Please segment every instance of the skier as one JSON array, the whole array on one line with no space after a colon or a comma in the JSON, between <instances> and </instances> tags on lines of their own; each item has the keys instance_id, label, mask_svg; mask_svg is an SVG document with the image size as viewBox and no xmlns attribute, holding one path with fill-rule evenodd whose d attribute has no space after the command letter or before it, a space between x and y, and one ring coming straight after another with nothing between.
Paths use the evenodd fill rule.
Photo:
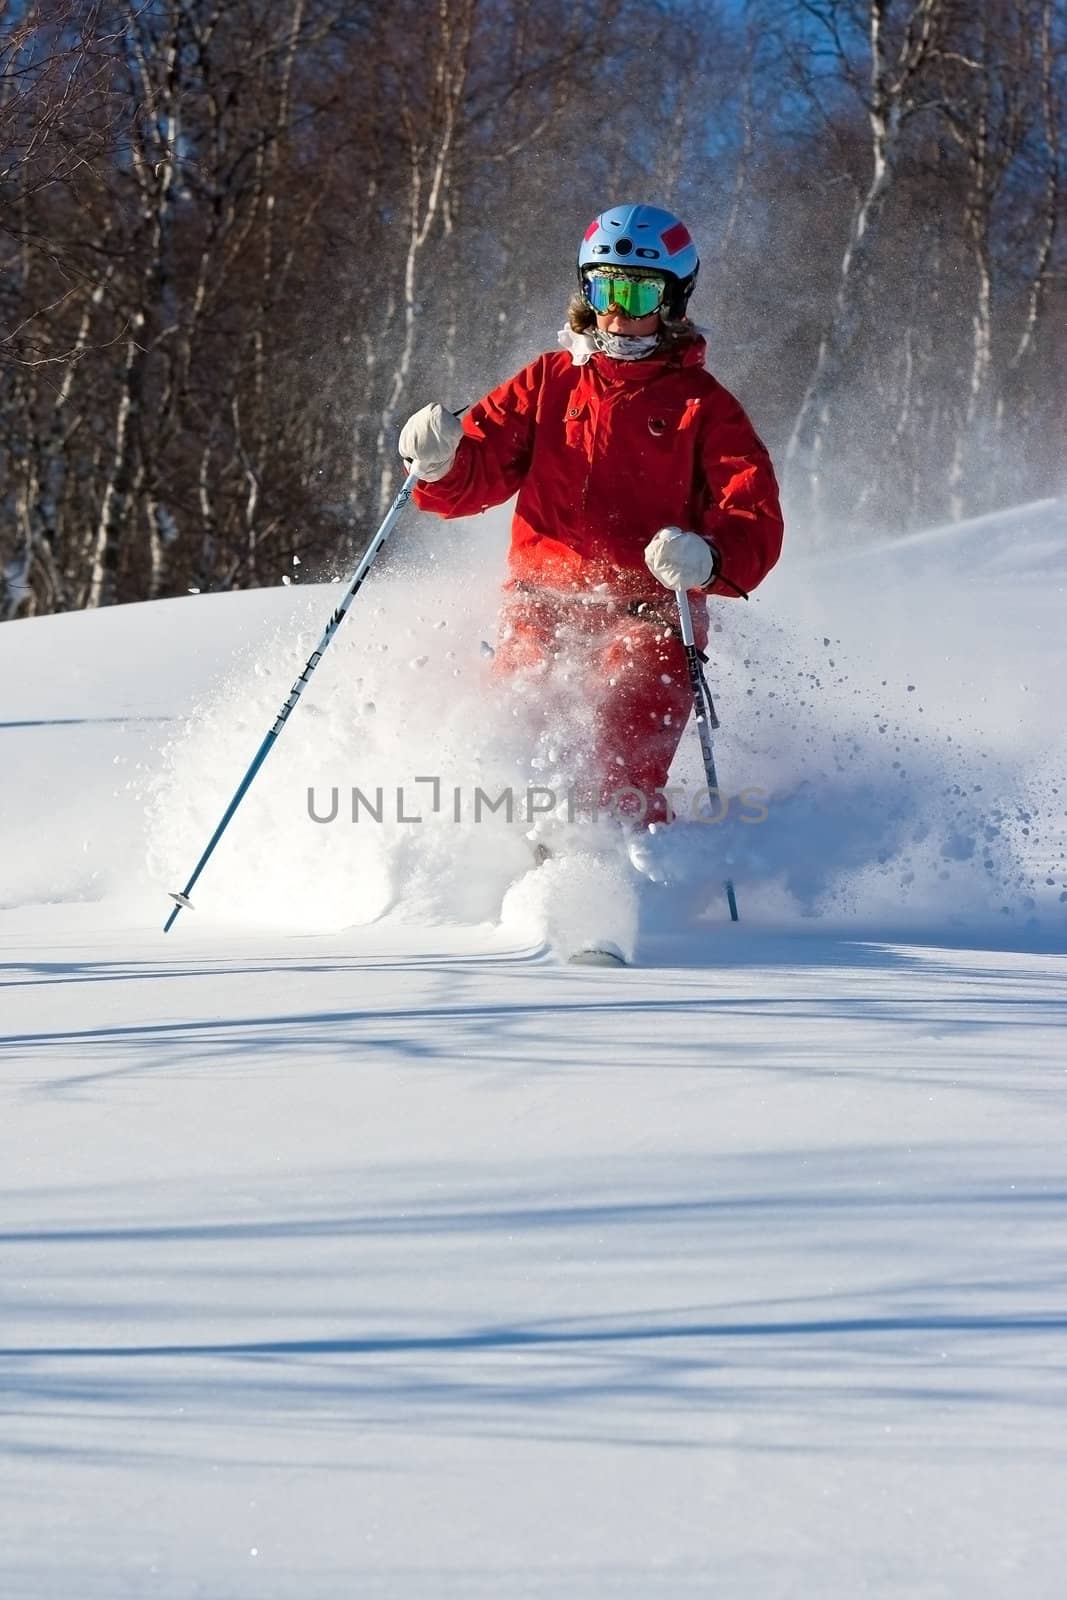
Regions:
<instances>
[{"instance_id":1,"label":"skier","mask_svg":"<svg viewBox=\"0 0 1067 1600\"><path fill-rule=\"evenodd\" d=\"M692 705L674 590L688 590L697 645L707 645L707 596L747 597L779 558L783 528L776 481L768 453L740 404L705 368L705 340L686 313L700 263L686 224L664 209L642 204L615 206L589 223L578 251L578 286L556 351L543 354L457 418L438 402L423 406L400 433L400 455L419 464L416 504L445 518L468 516L503 503L517 493L495 671L504 676L551 674L561 654L579 664L592 724L585 754L588 792L594 805L643 822L669 819L672 811L662 791Z\"/></svg>"}]
</instances>

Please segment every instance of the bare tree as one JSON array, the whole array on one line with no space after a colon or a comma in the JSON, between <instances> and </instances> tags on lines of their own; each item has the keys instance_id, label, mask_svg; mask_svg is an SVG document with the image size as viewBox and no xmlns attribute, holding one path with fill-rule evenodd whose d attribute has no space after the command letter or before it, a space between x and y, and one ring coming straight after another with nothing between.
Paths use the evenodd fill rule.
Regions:
<instances>
[{"instance_id":1,"label":"bare tree","mask_svg":"<svg viewBox=\"0 0 1067 1600\"><path fill-rule=\"evenodd\" d=\"M974 301L971 350L964 403L947 473L952 518L962 518L974 502L976 469L992 446L994 357L994 287L997 274L996 231L1005 186L1042 114L1041 98L1034 95L1035 65L1040 65L1040 39L1050 37L1051 19L1036 17L1030 0L989 0L969 17L940 55L945 90L940 110L966 161L967 186L963 220L965 238L974 266ZM1045 216L1039 256L1051 250L1054 221Z\"/></svg>"},{"instance_id":2,"label":"bare tree","mask_svg":"<svg viewBox=\"0 0 1067 1600\"><path fill-rule=\"evenodd\" d=\"M1058 436L1062 359L1062 153L1065 53L1059 0L991 0L981 18L961 0L755 0L749 9L680 0L329 0L0 0L0 617L333 571L353 554L389 488L400 416L434 394L457 403L551 342L573 278L575 238L599 207L633 195L672 204L705 246L695 315L709 322L713 369L744 397L777 456L789 437L794 508L817 506L831 476L853 518L888 528L943 512L956 448L1004 438L996 476L962 453L953 479L961 506L985 506L994 493L1042 493L1063 482ZM682 64L664 85L663 60Z\"/></svg>"},{"instance_id":3,"label":"bare tree","mask_svg":"<svg viewBox=\"0 0 1067 1600\"><path fill-rule=\"evenodd\" d=\"M1052 0L1040 0L1031 37L1036 58L1033 85L1038 108L1036 121L1041 132L1035 162L1035 195L1033 207L1025 214L1018 253L1025 262L1025 294L1017 339L998 387L996 402L996 434L1000 456L1004 456L1009 417L1017 430L1023 412L1029 421L1038 398L1028 383L1038 350L1040 329L1046 324L1054 273L1055 253L1064 198L1063 177L1064 98L1062 91L1062 54L1058 52L1054 28L1055 8ZM1052 428L1059 431L1060 407L1055 401ZM1026 245L1032 241L1032 251L1027 259Z\"/></svg>"},{"instance_id":4,"label":"bare tree","mask_svg":"<svg viewBox=\"0 0 1067 1600\"><path fill-rule=\"evenodd\" d=\"M66 443L81 423L72 401L78 368L95 345L93 326L101 296L70 228L70 210L110 160L122 132L110 91L112 30L103 3L65 4L18 6L0 4L0 57L0 151L0 374L6 371L5 424L11 522L0 533L0 617L14 615L39 593L47 610L67 604L70 590L57 553L57 523Z\"/></svg>"},{"instance_id":5,"label":"bare tree","mask_svg":"<svg viewBox=\"0 0 1067 1600\"><path fill-rule=\"evenodd\" d=\"M909 121L928 104L928 71L946 23L944 0L908 0L902 21L894 23L892 0L864 0L867 65L863 75L853 63L849 42L850 16L840 0L806 0L802 9L820 25L845 81L857 91L863 104L869 136L869 170L851 217L846 245L839 266L837 287L786 451L786 483L792 505L810 519L810 532L815 536L824 509L821 497L827 436L834 396L857 340L857 324L864 295L873 271L878 225L892 189L904 131Z\"/></svg>"}]
</instances>

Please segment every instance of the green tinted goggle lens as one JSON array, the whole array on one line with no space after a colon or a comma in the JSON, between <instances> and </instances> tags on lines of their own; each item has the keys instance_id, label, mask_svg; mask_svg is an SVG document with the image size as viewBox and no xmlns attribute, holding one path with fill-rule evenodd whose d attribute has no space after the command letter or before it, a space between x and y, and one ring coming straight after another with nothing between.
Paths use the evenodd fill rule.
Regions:
<instances>
[{"instance_id":1,"label":"green tinted goggle lens","mask_svg":"<svg viewBox=\"0 0 1067 1600\"><path fill-rule=\"evenodd\" d=\"M664 299L665 283L661 278L643 278L595 272L585 276L584 285L586 300L596 313L606 313L613 305L630 318L642 318L659 309Z\"/></svg>"}]
</instances>

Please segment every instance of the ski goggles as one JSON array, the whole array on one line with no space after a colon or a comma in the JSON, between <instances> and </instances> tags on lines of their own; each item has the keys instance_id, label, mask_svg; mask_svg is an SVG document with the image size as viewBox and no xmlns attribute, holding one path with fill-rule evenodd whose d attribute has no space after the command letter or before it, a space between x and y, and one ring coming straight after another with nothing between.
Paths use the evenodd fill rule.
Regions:
<instances>
[{"instance_id":1,"label":"ski goggles","mask_svg":"<svg viewBox=\"0 0 1067 1600\"><path fill-rule=\"evenodd\" d=\"M663 305L667 290L667 283L662 276L638 276L622 273L595 270L584 274L583 285L585 299L594 312L604 314L614 305L627 316L634 319L642 318L656 311Z\"/></svg>"}]
</instances>

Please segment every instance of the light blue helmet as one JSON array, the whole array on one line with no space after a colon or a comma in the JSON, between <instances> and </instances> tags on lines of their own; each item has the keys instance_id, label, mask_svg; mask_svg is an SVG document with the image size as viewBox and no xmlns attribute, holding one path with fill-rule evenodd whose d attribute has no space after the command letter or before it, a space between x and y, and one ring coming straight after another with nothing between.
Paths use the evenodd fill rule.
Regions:
<instances>
[{"instance_id":1,"label":"light blue helmet","mask_svg":"<svg viewBox=\"0 0 1067 1600\"><path fill-rule=\"evenodd\" d=\"M617 206L603 212L589 224L578 252L578 277L584 290L584 272L590 268L607 265L661 273L669 280L669 294L666 309L671 318L683 317L699 271L699 257L687 226L671 212L654 206L639 204Z\"/></svg>"}]
</instances>

